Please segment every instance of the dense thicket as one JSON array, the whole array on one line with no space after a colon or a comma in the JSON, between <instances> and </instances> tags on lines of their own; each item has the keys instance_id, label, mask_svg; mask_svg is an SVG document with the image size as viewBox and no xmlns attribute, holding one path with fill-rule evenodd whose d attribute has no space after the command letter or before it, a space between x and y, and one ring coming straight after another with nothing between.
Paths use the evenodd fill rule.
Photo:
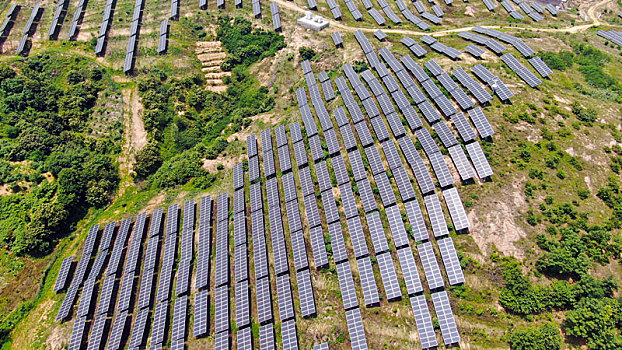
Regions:
<instances>
[{"instance_id":1,"label":"dense thicket","mask_svg":"<svg viewBox=\"0 0 622 350\"><path fill-rule=\"evenodd\" d=\"M40 54L23 60L0 65L0 129L2 133L0 152L0 182L11 190L11 194L0 197L0 242L19 254L39 254L48 252L56 239L70 231L72 225L90 208L106 205L118 182L117 168L113 156L118 148L109 138L90 135L87 124L100 92L111 83L104 80L105 70L82 58L55 54Z\"/></svg>"},{"instance_id":2,"label":"dense thicket","mask_svg":"<svg viewBox=\"0 0 622 350\"><path fill-rule=\"evenodd\" d=\"M217 93L206 90L201 75L181 79L170 77L162 71L155 71L139 82L139 89L144 107L143 117L150 139L148 145L137 154L136 173L139 179L149 179L152 185L159 188L181 185L191 180L201 187L207 187L215 179L202 168L203 159L215 159L227 146L226 135L240 130L250 123L249 117L272 110L274 101L267 87L259 85L258 81L249 74L248 66L265 57L273 55L284 46L284 37L276 33L252 27L247 19L224 16L218 19L219 27L217 34L227 52L226 69L231 70L231 76L224 79L228 87L225 93Z\"/></svg>"}]
</instances>

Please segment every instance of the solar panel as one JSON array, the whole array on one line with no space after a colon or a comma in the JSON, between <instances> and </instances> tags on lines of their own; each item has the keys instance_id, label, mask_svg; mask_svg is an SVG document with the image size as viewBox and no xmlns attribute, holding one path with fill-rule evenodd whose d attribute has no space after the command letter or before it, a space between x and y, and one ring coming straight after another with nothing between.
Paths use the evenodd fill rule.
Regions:
<instances>
[{"instance_id":1,"label":"solar panel","mask_svg":"<svg viewBox=\"0 0 622 350\"><path fill-rule=\"evenodd\" d=\"M360 140L363 147L366 147L374 143L374 142L368 127L367 127L366 123L362 122L358 122L360 123L355 124L355 128L359 137Z\"/></svg>"},{"instance_id":2,"label":"solar panel","mask_svg":"<svg viewBox=\"0 0 622 350\"><path fill-rule=\"evenodd\" d=\"M386 295L388 300L394 300L401 299L401 292L395 269L391 255L389 252L385 252L376 256L378 263Z\"/></svg>"},{"instance_id":3,"label":"solar panel","mask_svg":"<svg viewBox=\"0 0 622 350\"><path fill-rule=\"evenodd\" d=\"M316 268L320 268L324 267L328 265L328 259L325 246L323 229L320 225L315 227L313 227L309 230L312 249Z\"/></svg>"},{"instance_id":4,"label":"solar panel","mask_svg":"<svg viewBox=\"0 0 622 350\"><path fill-rule=\"evenodd\" d=\"M370 259L369 257L362 257L364 258L357 259L358 269L359 270L361 287L366 306L368 307L380 304L379 303L379 295Z\"/></svg>"},{"instance_id":5,"label":"solar panel","mask_svg":"<svg viewBox=\"0 0 622 350\"><path fill-rule=\"evenodd\" d=\"M116 314L114 319L110 333L110 337L107 345L107 349L119 349L122 339L125 339L124 334L126 323L128 311L124 310Z\"/></svg>"},{"instance_id":6,"label":"solar panel","mask_svg":"<svg viewBox=\"0 0 622 350\"><path fill-rule=\"evenodd\" d=\"M385 171L385 169L376 146L371 146L364 149L366 154L369 166L371 171L374 176Z\"/></svg>"},{"instance_id":7,"label":"solar panel","mask_svg":"<svg viewBox=\"0 0 622 350\"><path fill-rule=\"evenodd\" d=\"M345 310L349 310L355 308L359 306L354 284L352 273L349 262L345 261L346 262L338 263L336 267L343 303Z\"/></svg>"},{"instance_id":8,"label":"solar panel","mask_svg":"<svg viewBox=\"0 0 622 350\"><path fill-rule=\"evenodd\" d=\"M460 145L456 145L449 148L449 153L455 166L463 181L473 178L475 174L474 170L467 158L461 146Z\"/></svg>"},{"instance_id":9,"label":"solar panel","mask_svg":"<svg viewBox=\"0 0 622 350\"><path fill-rule=\"evenodd\" d=\"M304 269L308 267L308 261L306 253L306 246L304 240L304 236L301 230L292 233L291 236L292 247L294 256L294 261L296 270L300 270Z\"/></svg>"},{"instance_id":10,"label":"solar panel","mask_svg":"<svg viewBox=\"0 0 622 350\"><path fill-rule=\"evenodd\" d=\"M260 349L262 350L266 349L267 350L272 350L276 349L274 334L274 327L271 323L260 326L259 331Z\"/></svg>"},{"instance_id":11,"label":"solar panel","mask_svg":"<svg viewBox=\"0 0 622 350\"><path fill-rule=\"evenodd\" d=\"M460 342L460 337L450 303L448 295L446 291L442 291L432 294L432 299L444 342L447 345L452 344L456 344Z\"/></svg>"},{"instance_id":12,"label":"solar panel","mask_svg":"<svg viewBox=\"0 0 622 350\"><path fill-rule=\"evenodd\" d=\"M420 258L424 271L429 288L432 290L443 287L444 283L432 246L431 242L425 242L417 246Z\"/></svg>"},{"instance_id":13,"label":"solar panel","mask_svg":"<svg viewBox=\"0 0 622 350\"><path fill-rule=\"evenodd\" d=\"M195 296L195 309L194 316L193 335L196 337L200 337L208 334L208 330L209 324L208 315L210 311L208 303L208 290L203 290L198 292ZM177 300L176 305L177 307Z\"/></svg>"},{"instance_id":14,"label":"solar panel","mask_svg":"<svg viewBox=\"0 0 622 350\"><path fill-rule=\"evenodd\" d=\"M349 160L353 173L354 179L357 180L366 179L367 175L365 171L365 167L359 151L360 150L356 149L349 152L348 157L349 155Z\"/></svg>"},{"instance_id":15,"label":"solar panel","mask_svg":"<svg viewBox=\"0 0 622 350\"><path fill-rule=\"evenodd\" d=\"M325 213L326 219L328 224L335 222L339 220L339 215L334 196L332 191L326 191L322 193L322 201Z\"/></svg>"},{"instance_id":16,"label":"solar panel","mask_svg":"<svg viewBox=\"0 0 622 350\"><path fill-rule=\"evenodd\" d=\"M119 293L118 302L116 310L117 312L122 311L128 310L132 297L131 293L132 293L134 281L134 272L126 273L122 278L121 288Z\"/></svg>"},{"instance_id":17,"label":"solar panel","mask_svg":"<svg viewBox=\"0 0 622 350\"><path fill-rule=\"evenodd\" d=\"M374 178L383 204L385 208L393 205L396 203L395 193L394 195L393 189L385 172L374 175Z\"/></svg>"},{"instance_id":18,"label":"solar panel","mask_svg":"<svg viewBox=\"0 0 622 350\"><path fill-rule=\"evenodd\" d=\"M448 238L438 240L437 242L445 268L450 285L454 285L466 282L465 280L460 263L452 238L448 236Z\"/></svg>"},{"instance_id":19,"label":"solar panel","mask_svg":"<svg viewBox=\"0 0 622 350\"><path fill-rule=\"evenodd\" d=\"M264 153L269 151L272 150L272 142L271 131L269 128L261 131L262 148Z\"/></svg>"},{"instance_id":20,"label":"solar panel","mask_svg":"<svg viewBox=\"0 0 622 350\"><path fill-rule=\"evenodd\" d=\"M373 99L368 98L364 100L361 101L366 112L370 118L377 117L380 113L380 111L373 100Z\"/></svg>"},{"instance_id":21,"label":"solar panel","mask_svg":"<svg viewBox=\"0 0 622 350\"><path fill-rule=\"evenodd\" d=\"M344 240L340 222L336 222L329 225L328 230L331 238L331 242L333 250L333 256L336 263L338 263L347 260L347 254Z\"/></svg>"},{"instance_id":22,"label":"solar panel","mask_svg":"<svg viewBox=\"0 0 622 350\"><path fill-rule=\"evenodd\" d=\"M331 158L332 162L333 169L338 185L346 183L350 181L349 175L346 168L345 163L341 154L337 154Z\"/></svg>"},{"instance_id":23,"label":"solar panel","mask_svg":"<svg viewBox=\"0 0 622 350\"><path fill-rule=\"evenodd\" d=\"M329 350L329 348L328 343L320 343L322 344L315 345L313 349L314 350Z\"/></svg>"},{"instance_id":24,"label":"solar panel","mask_svg":"<svg viewBox=\"0 0 622 350\"><path fill-rule=\"evenodd\" d=\"M369 180L366 178L357 181L357 186L360 196L364 211L368 213L376 209L377 209L377 204L373 193L371 187Z\"/></svg>"},{"instance_id":25,"label":"solar panel","mask_svg":"<svg viewBox=\"0 0 622 350\"><path fill-rule=\"evenodd\" d=\"M255 278L260 278L264 277L268 275L268 267L266 245L264 231L263 212L256 212L251 214L252 219L253 235L253 244L255 272Z\"/></svg>"},{"instance_id":26,"label":"solar panel","mask_svg":"<svg viewBox=\"0 0 622 350\"><path fill-rule=\"evenodd\" d=\"M466 144L466 148L469 155L473 163L475 169L478 175L481 179L491 176L493 172L484 154L479 142L475 142Z\"/></svg>"},{"instance_id":27,"label":"solar panel","mask_svg":"<svg viewBox=\"0 0 622 350\"><path fill-rule=\"evenodd\" d=\"M533 87L540 85L543 82L538 78L515 58L510 52L501 56L501 58L509 67L513 71L524 81L530 86Z\"/></svg>"},{"instance_id":28,"label":"solar panel","mask_svg":"<svg viewBox=\"0 0 622 350\"><path fill-rule=\"evenodd\" d=\"M84 340L85 331L86 325L86 317L80 317L74 321L74 323L70 339L69 348L71 350L79 350Z\"/></svg>"},{"instance_id":29,"label":"solar panel","mask_svg":"<svg viewBox=\"0 0 622 350\"><path fill-rule=\"evenodd\" d=\"M168 310L168 301L159 303L155 307L153 318L153 324L151 332L151 344L158 344L164 342L166 336L167 328L167 324L169 319ZM197 319L201 317L200 315L202 311L203 312L200 308L195 306L195 324L194 328L195 336L197 336L197 331L199 328L197 325ZM197 296L195 304L198 304L199 295L197 292ZM199 292L207 296L207 291L203 292ZM207 328L205 328L205 332L207 332ZM207 315L205 313L205 318Z\"/></svg>"},{"instance_id":30,"label":"solar panel","mask_svg":"<svg viewBox=\"0 0 622 350\"><path fill-rule=\"evenodd\" d=\"M415 192L412 185L410 178L403 167L400 167L393 169L393 174L402 202L407 202L415 198Z\"/></svg>"},{"instance_id":31,"label":"solar panel","mask_svg":"<svg viewBox=\"0 0 622 350\"><path fill-rule=\"evenodd\" d=\"M443 195L447 204L448 209L453 222L455 230L459 231L461 230L468 229L470 225L460 197L456 188L451 188L443 191Z\"/></svg>"},{"instance_id":32,"label":"solar panel","mask_svg":"<svg viewBox=\"0 0 622 350\"><path fill-rule=\"evenodd\" d=\"M416 263L411 248L408 246L397 250L397 253L402 272L408 293L410 296L423 291L422 284L420 280L418 271Z\"/></svg>"},{"instance_id":33,"label":"solar panel","mask_svg":"<svg viewBox=\"0 0 622 350\"><path fill-rule=\"evenodd\" d=\"M249 168L249 180L251 183L255 181L260 177L259 163L259 159L256 155L255 157L249 158L248 164Z\"/></svg>"},{"instance_id":34,"label":"solar panel","mask_svg":"<svg viewBox=\"0 0 622 350\"><path fill-rule=\"evenodd\" d=\"M529 59L528 60L529 62L539 74L543 77L547 77L552 74L553 74L553 72L539 56L536 56Z\"/></svg>"},{"instance_id":35,"label":"solar panel","mask_svg":"<svg viewBox=\"0 0 622 350\"><path fill-rule=\"evenodd\" d=\"M264 173L267 178L269 178L275 175L276 173L275 163L274 158L273 152L274 151L270 150L265 152L263 157Z\"/></svg>"},{"instance_id":36,"label":"solar panel","mask_svg":"<svg viewBox=\"0 0 622 350\"><path fill-rule=\"evenodd\" d=\"M286 275L277 276L277 293L279 312L280 320L285 323L285 321L289 320L294 318L294 312L289 275L285 274Z\"/></svg>"},{"instance_id":37,"label":"solar panel","mask_svg":"<svg viewBox=\"0 0 622 350\"><path fill-rule=\"evenodd\" d=\"M404 204L408 219L411 225L412 230L415 241L423 241L428 239L429 237L426 225L418 201L412 201Z\"/></svg>"},{"instance_id":38,"label":"solar panel","mask_svg":"<svg viewBox=\"0 0 622 350\"><path fill-rule=\"evenodd\" d=\"M139 347L145 345L145 334L146 324L148 319L149 313L149 309L143 309L138 311L135 317L135 320L132 326L131 337L129 343L129 348Z\"/></svg>"},{"instance_id":39,"label":"solar panel","mask_svg":"<svg viewBox=\"0 0 622 350\"><path fill-rule=\"evenodd\" d=\"M90 282L87 280L84 285L80 298L80 302L78 307L77 316L82 317L90 315L93 298L94 281Z\"/></svg>"},{"instance_id":40,"label":"solar panel","mask_svg":"<svg viewBox=\"0 0 622 350\"><path fill-rule=\"evenodd\" d=\"M418 106L421 112L424 116L427 121L431 124L441 119L440 115L439 114L430 102L426 100L419 104Z\"/></svg>"},{"instance_id":41,"label":"solar panel","mask_svg":"<svg viewBox=\"0 0 622 350\"><path fill-rule=\"evenodd\" d=\"M282 339L283 349L286 350L298 350L298 344L295 320L288 320L290 321L283 322L281 326Z\"/></svg>"},{"instance_id":42,"label":"solar panel","mask_svg":"<svg viewBox=\"0 0 622 350\"><path fill-rule=\"evenodd\" d=\"M115 283L116 276L113 275L106 277L103 283L96 311L96 315L108 314L110 308L111 302L111 298L113 290Z\"/></svg>"},{"instance_id":43,"label":"solar panel","mask_svg":"<svg viewBox=\"0 0 622 350\"><path fill-rule=\"evenodd\" d=\"M354 253L357 258L368 255L369 253L366 243L366 241L361 222L359 217L355 216L347 220L348 228L350 235L353 247Z\"/></svg>"},{"instance_id":44,"label":"solar panel","mask_svg":"<svg viewBox=\"0 0 622 350\"><path fill-rule=\"evenodd\" d=\"M253 349L252 342L252 331L250 327L238 330L237 335L237 349L242 350L251 350Z\"/></svg>"},{"instance_id":45,"label":"solar panel","mask_svg":"<svg viewBox=\"0 0 622 350\"><path fill-rule=\"evenodd\" d=\"M233 168L233 176L234 190L238 190L244 186L244 176L243 163L237 163Z\"/></svg>"},{"instance_id":46,"label":"solar panel","mask_svg":"<svg viewBox=\"0 0 622 350\"><path fill-rule=\"evenodd\" d=\"M396 247L399 248L403 246L408 245L408 237L404 225L400 210L396 205L391 207L385 208L388 222L392 235L392 237Z\"/></svg>"},{"instance_id":47,"label":"solar panel","mask_svg":"<svg viewBox=\"0 0 622 350\"><path fill-rule=\"evenodd\" d=\"M316 311L312 284L309 270L307 269L296 273L296 277L301 311L302 317L309 317L315 315Z\"/></svg>"},{"instance_id":48,"label":"solar panel","mask_svg":"<svg viewBox=\"0 0 622 350\"><path fill-rule=\"evenodd\" d=\"M218 223L216 238L216 273L215 280L216 286L227 284L229 280L229 276L228 235L228 221L222 221Z\"/></svg>"},{"instance_id":49,"label":"solar panel","mask_svg":"<svg viewBox=\"0 0 622 350\"><path fill-rule=\"evenodd\" d=\"M156 262L159 243L159 237L155 236L150 238L147 244L146 252L144 258L144 271L152 271L155 269L157 261Z\"/></svg>"},{"instance_id":50,"label":"solar panel","mask_svg":"<svg viewBox=\"0 0 622 350\"><path fill-rule=\"evenodd\" d=\"M92 328L90 336L89 335L88 349L100 349L101 345L103 333L107 322L107 315L97 315L94 319Z\"/></svg>"},{"instance_id":51,"label":"solar panel","mask_svg":"<svg viewBox=\"0 0 622 350\"><path fill-rule=\"evenodd\" d=\"M243 245L236 246L234 250L235 250L235 264L234 268L235 274L235 281L238 282L245 279L248 279L248 253L247 249L246 244L241 244Z\"/></svg>"},{"instance_id":52,"label":"solar panel","mask_svg":"<svg viewBox=\"0 0 622 350\"><path fill-rule=\"evenodd\" d=\"M215 331L216 333L225 332L229 332L229 303L228 286L224 285L216 288L215 293Z\"/></svg>"},{"instance_id":53,"label":"solar panel","mask_svg":"<svg viewBox=\"0 0 622 350\"><path fill-rule=\"evenodd\" d=\"M261 324L272 321L273 317L272 312L272 304L270 287L270 283L268 278L264 278L257 280L256 285L257 308L258 322Z\"/></svg>"},{"instance_id":54,"label":"solar panel","mask_svg":"<svg viewBox=\"0 0 622 350\"><path fill-rule=\"evenodd\" d=\"M323 161L316 164L316 171L319 187L322 192L326 191L332 188L332 185L327 166L325 161Z\"/></svg>"},{"instance_id":55,"label":"solar panel","mask_svg":"<svg viewBox=\"0 0 622 350\"><path fill-rule=\"evenodd\" d=\"M249 288L249 284L248 280L244 280L236 283L235 288L236 320L236 325L239 329L250 325L250 303Z\"/></svg>"},{"instance_id":56,"label":"solar panel","mask_svg":"<svg viewBox=\"0 0 622 350\"><path fill-rule=\"evenodd\" d=\"M278 150L279 157L280 167L281 172L284 173L290 171L292 168L290 155L288 147L280 147Z\"/></svg>"},{"instance_id":57,"label":"solar panel","mask_svg":"<svg viewBox=\"0 0 622 350\"><path fill-rule=\"evenodd\" d=\"M58 292L65 289L67 286L69 273L72 265L73 256L71 256L66 258L62 261L61 265L54 288L54 292Z\"/></svg>"},{"instance_id":58,"label":"solar panel","mask_svg":"<svg viewBox=\"0 0 622 350\"><path fill-rule=\"evenodd\" d=\"M440 150L431 136L427 129L423 128L416 131L417 138L426 154L429 156L432 154L440 152Z\"/></svg>"},{"instance_id":59,"label":"solar panel","mask_svg":"<svg viewBox=\"0 0 622 350\"><path fill-rule=\"evenodd\" d=\"M171 347L170 345L171 350L185 350L185 344L184 339L178 339L176 340L172 340L171 343ZM224 0L217 0L217 4L219 2L223 2L224 4ZM216 345L216 349L220 349L217 347ZM219 337L214 337L217 338Z\"/></svg>"},{"instance_id":60,"label":"solar panel","mask_svg":"<svg viewBox=\"0 0 622 350\"><path fill-rule=\"evenodd\" d=\"M172 340L185 339L187 311L188 299L187 296L178 297L175 301L172 330Z\"/></svg>"},{"instance_id":61,"label":"solar panel","mask_svg":"<svg viewBox=\"0 0 622 350\"><path fill-rule=\"evenodd\" d=\"M415 321L422 347L425 349L435 347L438 345L432 321L427 304L426 297L422 295L411 297L410 300L414 315Z\"/></svg>"},{"instance_id":62,"label":"solar panel","mask_svg":"<svg viewBox=\"0 0 622 350\"><path fill-rule=\"evenodd\" d=\"M247 140L247 154L249 158L251 158L257 155L258 156L256 134L252 134L247 137L246 142Z\"/></svg>"},{"instance_id":63,"label":"solar panel","mask_svg":"<svg viewBox=\"0 0 622 350\"><path fill-rule=\"evenodd\" d=\"M209 226L204 226L205 224L199 225L199 237L197 257L197 265L196 272L195 289L201 289L209 286L209 272L210 266L211 244L211 234ZM174 253L173 258L174 260Z\"/></svg>"},{"instance_id":64,"label":"solar panel","mask_svg":"<svg viewBox=\"0 0 622 350\"><path fill-rule=\"evenodd\" d=\"M456 114L451 117L453 123L464 142L468 142L473 140L477 137L473 129L466 119L462 112ZM456 144L449 146L445 146L449 149ZM439 124L441 123L436 123ZM440 138L440 133L439 136ZM456 142L457 144L457 139Z\"/></svg>"},{"instance_id":65,"label":"solar panel","mask_svg":"<svg viewBox=\"0 0 622 350\"><path fill-rule=\"evenodd\" d=\"M297 165L299 168L306 167L308 164L308 160L304 142L298 142L294 144L294 151Z\"/></svg>"},{"instance_id":66,"label":"solar panel","mask_svg":"<svg viewBox=\"0 0 622 350\"><path fill-rule=\"evenodd\" d=\"M363 325L361 316L360 309L356 308L356 309L346 311L346 319L350 336L352 348L354 350L364 350L368 348L366 337Z\"/></svg>"},{"instance_id":67,"label":"solar panel","mask_svg":"<svg viewBox=\"0 0 622 350\"><path fill-rule=\"evenodd\" d=\"M288 141L287 140L285 127L284 125L280 125L274 129L275 131L276 141L277 147L283 147L281 146L287 145ZM305 105L306 103L306 95L304 89L305 88L301 88L296 91L296 95L301 94L298 98L299 102L301 97L305 99Z\"/></svg>"}]
</instances>

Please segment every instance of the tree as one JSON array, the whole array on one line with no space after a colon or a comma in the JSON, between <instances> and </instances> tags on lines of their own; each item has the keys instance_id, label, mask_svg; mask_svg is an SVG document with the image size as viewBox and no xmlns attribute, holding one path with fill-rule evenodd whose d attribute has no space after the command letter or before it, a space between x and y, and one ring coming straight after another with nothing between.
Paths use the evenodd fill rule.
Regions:
<instances>
[{"instance_id":1,"label":"tree","mask_svg":"<svg viewBox=\"0 0 622 350\"><path fill-rule=\"evenodd\" d=\"M554 323L548 322L540 326L531 326L517 329L512 332L509 339L509 342L513 350L559 350L561 347L563 339L557 326Z\"/></svg>"},{"instance_id":2,"label":"tree","mask_svg":"<svg viewBox=\"0 0 622 350\"><path fill-rule=\"evenodd\" d=\"M134 168L138 179L143 179L147 178L151 174L155 173L162 163L160 152L156 143L150 140L141 150L137 152L136 157L136 162Z\"/></svg>"}]
</instances>

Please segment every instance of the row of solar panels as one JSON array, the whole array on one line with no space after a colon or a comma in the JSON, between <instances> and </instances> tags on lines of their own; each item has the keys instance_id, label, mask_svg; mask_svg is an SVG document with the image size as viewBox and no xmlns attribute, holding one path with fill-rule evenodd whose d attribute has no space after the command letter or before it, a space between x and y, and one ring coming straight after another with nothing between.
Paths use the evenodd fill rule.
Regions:
<instances>
[{"instance_id":1,"label":"row of solar panels","mask_svg":"<svg viewBox=\"0 0 622 350\"><path fill-rule=\"evenodd\" d=\"M499 31L494 29L481 27L482 26L473 26L473 31L477 33L486 35L500 40L506 43L513 45L524 57L528 58L534 55L536 52L523 41L521 39L507 33Z\"/></svg>"},{"instance_id":2,"label":"row of solar panels","mask_svg":"<svg viewBox=\"0 0 622 350\"><path fill-rule=\"evenodd\" d=\"M160 28L160 33L157 52L160 54L162 54L166 53L168 46L168 42L169 28L168 19L164 19L161 23Z\"/></svg>"},{"instance_id":3,"label":"row of solar panels","mask_svg":"<svg viewBox=\"0 0 622 350\"><path fill-rule=\"evenodd\" d=\"M144 7L144 0L135 0L135 3L130 31L130 35L127 46L125 59L123 71L127 74L131 73L133 71L135 58L137 47L137 42L139 34L141 24L142 16L142 11Z\"/></svg>"},{"instance_id":4,"label":"row of solar panels","mask_svg":"<svg viewBox=\"0 0 622 350\"><path fill-rule=\"evenodd\" d=\"M373 277L373 271L370 275L371 270L371 266L367 257L360 253L363 252L364 248L360 248L361 244L356 243L359 239L355 237L359 237L363 236L356 233L359 232L360 225L355 224L360 222L358 216L354 216L348 220L348 225L354 245L355 255L357 255L359 264L359 270L361 274L361 282L363 286L363 293L367 306L377 302L377 291ZM342 295L346 309L351 308L355 308L358 304L354 290L353 282L351 280L351 273L348 273L349 269L349 264L346 262L341 262L337 267L341 287L342 291ZM378 257L381 273L387 294L390 299L397 297L401 294L396 278L392 278L395 274L389 273L394 270L393 264L391 264L390 255L384 254L379 254ZM339 223L336 223L335 228L331 230L333 226L329 227L329 231L331 231L331 237L333 237L333 248L335 256L343 255L335 248L341 246L341 244L335 245L335 242L341 242L340 227ZM340 191L342 194L342 201L346 214L346 218L350 217L347 213L352 211L356 214L356 207L352 210L345 209L352 206L346 203L354 202L353 198L349 199L347 188L340 184ZM379 223L379 216L376 221L372 215L378 213L368 214L368 224L371 232L377 232L382 229L381 224L378 230L378 225L373 223ZM395 218L394 222L390 222L389 227L403 226L399 213L398 215L391 215ZM410 253L412 262L413 260L412 268L408 267L409 272L413 267L416 271L416 266ZM389 210L396 207L391 205L387 211L387 215L391 217ZM336 262L344 261L348 258L343 257L342 259L336 258ZM335 167L335 173L339 179L338 171L339 167ZM357 171L353 164L353 168L355 175L355 180L357 177L356 175ZM350 159L357 159L351 155L353 154L358 154L358 150L356 153L351 153ZM376 243L374 238L378 235L372 234L372 240ZM455 262L458 263L457 255L455 255ZM400 250L400 256L402 251L406 252L409 250ZM318 170L318 177L320 177L321 172ZM373 246L383 246L379 243ZM403 236L407 237L404 229ZM461 271L457 263L458 269L461 274ZM409 240L406 238L406 245ZM411 285L413 283L407 283L407 285ZM345 270L344 272L340 273L341 270ZM320 178L319 180L320 184L322 182ZM420 282L417 276L416 280ZM356 342L353 338L353 344ZM369 164L373 164L371 160ZM384 237L384 233L380 234ZM385 239L385 246L386 244L386 237ZM347 68L345 71L348 72Z\"/></svg>"},{"instance_id":5,"label":"row of solar panels","mask_svg":"<svg viewBox=\"0 0 622 350\"><path fill-rule=\"evenodd\" d=\"M20 8L17 4L13 3L9 8L4 18L0 27L0 39L4 40L9 34L11 28L18 13Z\"/></svg>"},{"instance_id":6,"label":"row of solar panels","mask_svg":"<svg viewBox=\"0 0 622 350\"><path fill-rule=\"evenodd\" d=\"M259 18L262 16L261 9L261 5L259 0L252 0L252 8L253 14L255 18ZM224 0L219 0L222 1L224 5Z\"/></svg>"},{"instance_id":7,"label":"row of solar panels","mask_svg":"<svg viewBox=\"0 0 622 350\"><path fill-rule=\"evenodd\" d=\"M597 35L606 39L612 42L617 45L622 46L622 32L613 30L606 31L604 30L597 30Z\"/></svg>"},{"instance_id":8,"label":"row of solar panels","mask_svg":"<svg viewBox=\"0 0 622 350\"><path fill-rule=\"evenodd\" d=\"M423 70L407 56L404 56L402 60L424 86L429 94L438 98L434 101L438 104L439 98L443 98L441 100L446 102L438 106L451 105L447 99L441 93ZM467 140L471 140L474 138L474 133L464 118L463 114L455 114L455 108L448 112L445 111L446 116L451 117L463 137ZM381 51L381 55L387 62L392 69L397 72L403 85L409 88L412 83L410 78L400 76L399 72L404 69L389 51L384 48ZM421 95L418 99L412 94L416 101L423 101L419 106L429 122L434 122L441 119L430 104L425 102L425 96ZM482 137L488 137L492 134L492 130L481 110L477 109L472 113L472 117L475 116L480 123L475 125L481 127ZM451 133L444 124L436 124L445 127L441 129L435 128L440 135L450 135L453 137L441 137L445 145L449 148L456 144L457 142ZM460 150L456 149L452 154L456 164L464 165L468 165L468 160L464 157L459 156L464 153ZM442 78L444 71L432 60L426 63L426 67L432 72L437 74ZM486 167L477 173L483 175L483 178L491 175L490 167ZM458 170L463 170L461 176L466 173L473 174L472 170L467 172L470 167L458 166ZM473 154L479 159L481 155L477 148L473 145ZM447 89L457 96L455 91L461 91L445 84ZM465 108L473 107L472 100L471 103L463 102ZM397 83L387 84L387 86L392 85L396 87L388 89L391 91L397 88ZM466 100L463 93L461 98L457 98L458 101L465 100L470 101L467 96ZM365 47L369 44L363 39L360 41L364 43L361 46ZM424 129L419 132L425 137L427 133ZM384 83L390 82L392 79L387 79L383 78ZM476 161L477 164L487 164L487 162L483 162ZM437 148L427 153L436 153ZM442 163L433 161L432 164L442 164ZM428 142L424 144L433 144L433 142ZM444 178L452 178L449 176L444 176ZM470 174L466 178L473 177ZM373 56L367 54L368 58ZM448 175L448 171L443 173ZM378 66L373 63L372 66ZM447 167L443 167L439 169L444 169ZM473 136L466 136L472 134ZM427 139L431 139L429 136ZM450 142L445 140L451 140ZM446 110L447 108L442 109Z\"/></svg>"},{"instance_id":9,"label":"row of solar panels","mask_svg":"<svg viewBox=\"0 0 622 350\"><path fill-rule=\"evenodd\" d=\"M272 1L270 5L273 24L273 29L279 33L282 29L281 19L278 6L278 2Z\"/></svg>"},{"instance_id":10,"label":"row of solar panels","mask_svg":"<svg viewBox=\"0 0 622 350\"><path fill-rule=\"evenodd\" d=\"M137 304L136 319L131 331L130 346L144 345L147 317L151 303L159 240L163 216L162 209L158 209L152 215L144 261ZM137 217L131 245L128 250L127 257L118 303L116 308L117 316L112 327L108 348L116 349L120 345L130 306L135 276L141 249L146 217L144 213ZM162 331L166 328L167 316L167 303L170 293L170 285L175 257L176 238L178 218L178 208L176 204L170 207L162 266L156 299L159 303L155 309L152 337L152 345L156 346L163 341ZM88 348L98 348L101 341L111 300L112 290L114 286L115 274L122 262L120 261L129 229L130 218L121 223L114 249L111 254L109 263L95 315ZM190 266L185 263L192 254L194 219L194 201L185 202L180 265L178 269L176 296L184 295L188 292ZM75 322L70 349L79 348L85 332L84 326L93 294L93 283L85 284L78 311L79 319ZM86 282L96 280L105 260L114 230L114 223L110 223L105 229L99 248L99 252ZM184 320L180 325L176 320L173 326L173 343L183 344L185 331L185 305L183 312L179 311L183 302L177 299L175 310L175 319ZM201 226L209 225L210 201L208 197L202 200ZM88 236L83 255L87 256L93 245L91 237L95 237L98 228L93 228ZM62 268L59 278L64 275ZM200 282L197 277L197 289ZM64 260L63 267L67 264Z\"/></svg>"},{"instance_id":11,"label":"row of solar panels","mask_svg":"<svg viewBox=\"0 0 622 350\"><path fill-rule=\"evenodd\" d=\"M23 34L16 50L16 54L20 55L25 53L26 47L28 43L28 38L32 35L33 27L43 11L41 7L41 2L37 2L34 6L22 33ZM9 12L11 13L15 11L12 7ZM7 16L7 20L9 20L9 16Z\"/></svg>"},{"instance_id":12,"label":"row of solar panels","mask_svg":"<svg viewBox=\"0 0 622 350\"><path fill-rule=\"evenodd\" d=\"M424 43L428 45L435 51L441 53L454 60L458 58L458 56L463 53L458 50L441 43L435 38L428 35L421 37L421 39Z\"/></svg>"},{"instance_id":13,"label":"row of solar panels","mask_svg":"<svg viewBox=\"0 0 622 350\"><path fill-rule=\"evenodd\" d=\"M111 23L112 23L113 7L115 4L115 0L107 0L102 22L100 28L95 50L95 55L102 55L103 53Z\"/></svg>"},{"instance_id":14,"label":"row of solar panels","mask_svg":"<svg viewBox=\"0 0 622 350\"><path fill-rule=\"evenodd\" d=\"M59 20L61 22L63 14L66 10L68 6L69 2L68 0L59 0L58 4L51 23L50 28L48 32L48 38L53 41L57 36L60 29Z\"/></svg>"}]
</instances>

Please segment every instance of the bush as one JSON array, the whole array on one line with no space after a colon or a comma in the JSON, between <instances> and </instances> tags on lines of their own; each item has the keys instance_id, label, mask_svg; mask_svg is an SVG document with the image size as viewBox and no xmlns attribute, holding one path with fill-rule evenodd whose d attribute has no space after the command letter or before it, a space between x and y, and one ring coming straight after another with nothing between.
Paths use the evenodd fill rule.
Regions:
<instances>
[{"instance_id":1,"label":"bush","mask_svg":"<svg viewBox=\"0 0 622 350\"><path fill-rule=\"evenodd\" d=\"M540 326L531 326L515 329L510 335L509 342L512 349L517 350L559 350L561 347L563 339L557 326L554 323L548 322Z\"/></svg>"},{"instance_id":2,"label":"bush","mask_svg":"<svg viewBox=\"0 0 622 350\"><path fill-rule=\"evenodd\" d=\"M316 53L314 50L308 47L304 46L303 46L299 48L299 53L302 61L303 60L311 60L315 57Z\"/></svg>"}]
</instances>

